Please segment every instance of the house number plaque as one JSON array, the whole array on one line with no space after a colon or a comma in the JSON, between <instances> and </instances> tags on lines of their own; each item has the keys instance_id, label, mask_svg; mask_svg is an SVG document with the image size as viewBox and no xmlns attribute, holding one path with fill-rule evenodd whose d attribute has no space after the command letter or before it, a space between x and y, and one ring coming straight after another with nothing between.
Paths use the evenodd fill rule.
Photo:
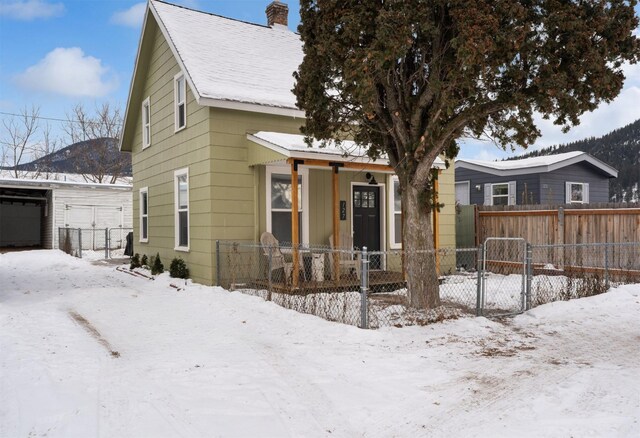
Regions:
<instances>
[{"instance_id":1,"label":"house number plaque","mask_svg":"<svg viewBox=\"0 0 640 438\"><path fill-rule=\"evenodd\" d=\"M340 202L340 220L346 221L347 214L346 209L347 211L346 205L346 201L342 200Z\"/></svg>"}]
</instances>

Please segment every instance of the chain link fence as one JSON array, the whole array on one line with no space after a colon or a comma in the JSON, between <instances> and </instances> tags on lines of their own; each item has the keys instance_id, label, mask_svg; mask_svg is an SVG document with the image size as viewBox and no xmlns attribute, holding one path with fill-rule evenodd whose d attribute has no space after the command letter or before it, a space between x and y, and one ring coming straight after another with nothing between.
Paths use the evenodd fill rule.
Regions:
<instances>
[{"instance_id":1,"label":"chain link fence","mask_svg":"<svg viewBox=\"0 0 640 438\"><path fill-rule=\"evenodd\" d=\"M329 320L367 328L421 324L458 316L464 313L476 314L477 249L442 249L434 253L441 273L438 286L442 303L438 309L428 311L413 309L409 306L402 261L405 254L401 251L370 252L347 249L333 249L325 246L301 247L296 248L289 244L280 242L277 246L265 246L249 242L218 241L216 253L216 272L219 285L230 290L258 296L292 310L315 315Z\"/></svg>"},{"instance_id":2,"label":"chain link fence","mask_svg":"<svg viewBox=\"0 0 640 438\"><path fill-rule=\"evenodd\" d=\"M439 276L437 288L441 304L438 308L429 310L411 308L409 302L406 279L403 267L405 258L417 256L400 250L370 252L321 246L303 247L280 242L277 246L266 246L250 242L216 241L216 276L219 285L229 290L257 296L292 310L315 315L328 320L366 328L393 326L418 325L466 315L473 315L493 317L516 314L541 304L602 293L611 286L631 282L640 282L640 243L619 244L549 245L533 246L521 239L491 238L477 248L442 248L432 253Z\"/></svg>"},{"instance_id":3,"label":"chain link fence","mask_svg":"<svg viewBox=\"0 0 640 438\"><path fill-rule=\"evenodd\" d=\"M70 255L81 258L82 256L82 236L81 229L71 228L58 228L58 239L59 249Z\"/></svg>"},{"instance_id":4,"label":"chain link fence","mask_svg":"<svg viewBox=\"0 0 640 438\"><path fill-rule=\"evenodd\" d=\"M119 258L124 257L124 251L126 247L127 241L127 235L133 232L133 228L117 227L119 228L107 228L107 243L105 247L105 259L112 258Z\"/></svg>"},{"instance_id":5,"label":"chain link fence","mask_svg":"<svg viewBox=\"0 0 640 438\"><path fill-rule=\"evenodd\" d=\"M624 284L640 282L640 243L621 243L601 244L586 244L542 245L531 246L530 264L528 276L531 280L528 299L531 307L555 301L586 297L606 292L609 288Z\"/></svg>"},{"instance_id":6,"label":"chain link fence","mask_svg":"<svg viewBox=\"0 0 640 438\"><path fill-rule=\"evenodd\" d=\"M76 257L83 258L83 251L87 254L87 251L100 252L104 251L104 258L107 259L116 256L120 256L126 245L126 235L134 230L131 228L119 228L58 228L58 236L59 248L65 252Z\"/></svg>"}]
</instances>

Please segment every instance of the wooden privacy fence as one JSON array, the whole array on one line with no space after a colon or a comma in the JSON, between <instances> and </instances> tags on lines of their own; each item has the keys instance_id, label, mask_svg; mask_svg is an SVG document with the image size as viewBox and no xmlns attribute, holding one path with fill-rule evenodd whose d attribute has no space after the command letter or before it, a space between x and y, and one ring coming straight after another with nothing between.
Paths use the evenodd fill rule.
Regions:
<instances>
[{"instance_id":1,"label":"wooden privacy fence","mask_svg":"<svg viewBox=\"0 0 640 438\"><path fill-rule=\"evenodd\" d=\"M592 204L584 206L571 205L547 206L478 206L476 216L476 233L479 243L489 237L519 237L534 245L640 242L640 207L623 207L619 204Z\"/></svg>"},{"instance_id":2,"label":"wooden privacy fence","mask_svg":"<svg viewBox=\"0 0 640 438\"><path fill-rule=\"evenodd\" d=\"M501 237L522 238L533 246L546 245L551 246L545 251L538 251L534 256L533 263L550 263L556 266L572 266L617 267L623 269L640 269L640 258L636 250L630 250L622 246L614 246L609 251L583 250L580 246L592 244L640 242L640 210L637 206L625 207L618 204L572 205L550 206L540 205L506 206L476 206L475 215L476 244L484 241L488 237Z\"/></svg>"}]
</instances>

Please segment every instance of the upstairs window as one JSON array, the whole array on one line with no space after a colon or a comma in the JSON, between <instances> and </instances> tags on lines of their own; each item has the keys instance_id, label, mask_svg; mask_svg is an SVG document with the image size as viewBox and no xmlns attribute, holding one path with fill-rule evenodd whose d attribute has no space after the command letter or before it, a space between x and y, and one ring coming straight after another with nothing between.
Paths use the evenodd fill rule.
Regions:
<instances>
[{"instance_id":1,"label":"upstairs window","mask_svg":"<svg viewBox=\"0 0 640 438\"><path fill-rule=\"evenodd\" d=\"M142 148L144 149L149 146L150 146L151 142L150 117L150 100L148 96L144 101L142 105Z\"/></svg>"},{"instance_id":2,"label":"upstairs window","mask_svg":"<svg viewBox=\"0 0 640 438\"><path fill-rule=\"evenodd\" d=\"M184 75L180 73L174 77L174 99L175 105L174 109L175 117L175 131L178 131L186 127L186 83Z\"/></svg>"}]
</instances>

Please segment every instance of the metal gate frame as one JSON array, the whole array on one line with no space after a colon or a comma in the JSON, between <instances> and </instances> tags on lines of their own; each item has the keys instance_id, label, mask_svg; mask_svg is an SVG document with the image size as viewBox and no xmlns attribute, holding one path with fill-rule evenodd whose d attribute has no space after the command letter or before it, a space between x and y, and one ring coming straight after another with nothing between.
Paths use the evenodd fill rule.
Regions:
<instances>
[{"instance_id":1,"label":"metal gate frame","mask_svg":"<svg viewBox=\"0 0 640 438\"><path fill-rule=\"evenodd\" d=\"M487 237L482 245L482 266L478 276L479 280L478 294L479 292L477 316L488 316L485 314L486 306L487 258L487 243L490 241L516 241L522 243L522 264L520 309L512 312L488 315L492 317L510 316L522 313L527 309L529 303L527 298L529 287L528 279L529 280L528 272L530 263L530 246L524 238L511 238Z\"/></svg>"}]
</instances>

